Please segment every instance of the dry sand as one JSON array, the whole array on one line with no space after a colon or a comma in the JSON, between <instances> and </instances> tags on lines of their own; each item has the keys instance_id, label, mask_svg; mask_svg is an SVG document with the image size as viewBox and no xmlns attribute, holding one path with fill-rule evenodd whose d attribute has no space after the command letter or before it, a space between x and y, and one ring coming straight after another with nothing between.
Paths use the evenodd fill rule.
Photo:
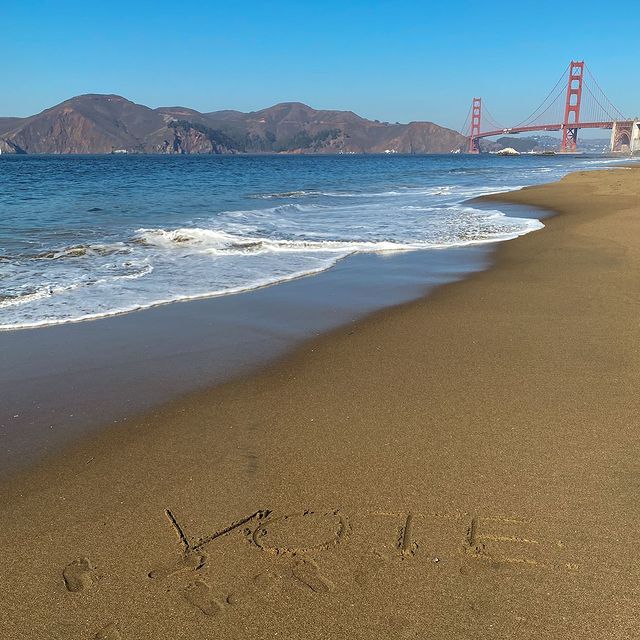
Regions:
<instances>
[{"instance_id":1,"label":"dry sand","mask_svg":"<svg viewBox=\"0 0 640 640\"><path fill-rule=\"evenodd\" d=\"M378 313L358 324L312 341L261 373L182 400L122 427L111 428L2 486L2 562L0 639L124 639L275 638L298 639L640 638L640 555L638 544L640 517L640 393L640 173L633 169L573 174L558 183L500 196L500 200L534 204L559 211L543 231L500 245L496 267L415 303Z\"/></svg>"}]
</instances>

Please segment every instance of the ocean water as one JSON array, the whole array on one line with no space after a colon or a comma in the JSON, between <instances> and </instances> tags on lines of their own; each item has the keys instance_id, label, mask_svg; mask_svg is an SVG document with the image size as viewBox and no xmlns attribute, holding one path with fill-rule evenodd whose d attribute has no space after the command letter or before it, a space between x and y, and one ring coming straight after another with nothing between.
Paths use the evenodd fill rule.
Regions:
<instances>
[{"instance_id":1,"label":"ocean water","mask_svg":"<svg viewBox=\"0 0 640 640\"><path fill-rule=\"evenodd\" d=\"M553 180L573 170L608 166L615 160L582 156L526 156L512 157L449 155L445 156L92 156L5 156L0 156L0 329L7 330L64 323L124 313L166 303L235 293L323 271L357 252L431 251L449 247L505 241L544 227L535 217L511 217L496 209L478 208L465 201L475 196Z\"/></svg>"}]
</instances>

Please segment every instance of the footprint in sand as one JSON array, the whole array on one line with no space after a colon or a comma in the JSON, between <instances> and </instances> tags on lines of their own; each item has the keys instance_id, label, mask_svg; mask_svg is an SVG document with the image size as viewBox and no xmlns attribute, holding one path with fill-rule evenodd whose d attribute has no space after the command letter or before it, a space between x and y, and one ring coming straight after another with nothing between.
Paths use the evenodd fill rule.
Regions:
<instances>
[{"instance_id":1,"label":"footprint in sand","mask_svg":"<svg viewBox=\"0 0 640 640\"><path fill-rule=\"evenodd\" d=\"M266 595L275 587L283 584L283 582L301 584L317 593L326 593L334 589L333 583L325 577L320 574L317 564L308 558L296 562L292 565L271 571L262 572L254 576L250 583L242 590L233 592L226 598L226 602L232 606L237 605L260 594Z\"/></svg>"},{"instance_id":2,"label":"footprint in sand","mask_svg":"<svg viewBox=\"0 0 640 640\"><path fill-rule=\"evenodd\" d=\"M222 611L223 605L214 597L210 586L202 580L198 580L187 586L184 592L184 596L188 603L197 608L204 614L208 616L212 616Z\"/></svg>"},{"instance_id":3,"label":"footprint in sand","mask_svg":"<svg viewBox=\"0 0 640 640\"><path fill-rule=\"evenodd\" d=\"M316 563L311 560L301 560L294 565L292 571L293 577L308 587L313 591L317 593L326 593L332 590L334 587L333 583L319 573L319 569Z\"/></svg>"},{"instance_id":4,"label":"footprint in sand","mask_svg":"<svg viewBox=\"0 0 640 640\"><path fill-rule=\"evenodd\" d=\"M267 571L258 574L253 577L249 585L245 589L230 593L226 599L227 603L232 606L239 604L245 600L252 597L257 594L261 593L265 594L281 580L283 576L280 572Z\"/></svg>"},{"instance_id":5,"label":"footprint in sand","mask_svg":"<svg viewBox=\"0 0 640 640\"><path fill-rule=\"evenodd\" d=\"M114 623L110 623L102 629L96 633L95 637L94 635L95 640L122 640L122 637Z\"/></svg>"},{"instance_id":6,"label":"footprint in sand","mask_svg":"<svg viewBox=\"0 0 640 640\"><path fill-rule=\"evenodd\" d=\"M63 576L66 588L71 592L80 592L90 588L95 580L94 567L89 559L85 557L76 559L65 567L63 571Z\"/></svg>"}]
</instances>

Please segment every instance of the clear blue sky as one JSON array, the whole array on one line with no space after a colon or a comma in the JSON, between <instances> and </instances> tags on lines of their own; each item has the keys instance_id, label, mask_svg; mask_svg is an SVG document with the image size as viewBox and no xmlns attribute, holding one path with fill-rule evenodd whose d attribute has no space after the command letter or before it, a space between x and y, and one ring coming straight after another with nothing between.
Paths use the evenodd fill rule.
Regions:
<instances>
[{"instance_id":1,"label":"clear blue sky","mask_svg":"<svg viewBox=\"0 0 640 640\"><path fill-rule=\"evenodd\" d=\"M640 45L632 30L636 28L637 2L595 3L587 0L579 3L498 1L482 3L453 1L390 2L332 1L265 2L73 0L2 0L0 5L2 80L0 115L28 116L74 95L85 93L116 93L152 107L182 105L205 111L232 108L251 111L284 101L301 101L317 108L351 109L366 117L390 121L431 120L456 129L463 124L472 95L481 95L498 121L513 123L525 117L543 99L572 57L585 60L613 102L627 115L640 114L640 87L635 66L640 58Z\"/></svg>"}]
</instances>

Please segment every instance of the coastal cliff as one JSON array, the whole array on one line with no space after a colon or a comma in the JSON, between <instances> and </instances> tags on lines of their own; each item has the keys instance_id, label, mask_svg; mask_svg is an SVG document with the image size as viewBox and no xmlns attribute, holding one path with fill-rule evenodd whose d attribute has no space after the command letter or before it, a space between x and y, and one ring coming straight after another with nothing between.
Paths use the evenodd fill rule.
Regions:
<instances>
[{"instance_id":1,"label":"coastal cliff","mask_svg":"<svg viewBox=\"0 0 640 640\"><path fill-rule=\"evenodd\" d=\"M259 111L247 113L231 110L203 113L183 107L163 107L152 109L116 95L89 94L73 98L33 116L25 118L0 118L0 150L4 153L57 154L101 154L114 152L188 154L273 153L446 153L463 148L466 140L461 134L430 122L389 123L365 119L350 111L317 110L298 102L282 103Z\"/></svg>"}]
</instances>

